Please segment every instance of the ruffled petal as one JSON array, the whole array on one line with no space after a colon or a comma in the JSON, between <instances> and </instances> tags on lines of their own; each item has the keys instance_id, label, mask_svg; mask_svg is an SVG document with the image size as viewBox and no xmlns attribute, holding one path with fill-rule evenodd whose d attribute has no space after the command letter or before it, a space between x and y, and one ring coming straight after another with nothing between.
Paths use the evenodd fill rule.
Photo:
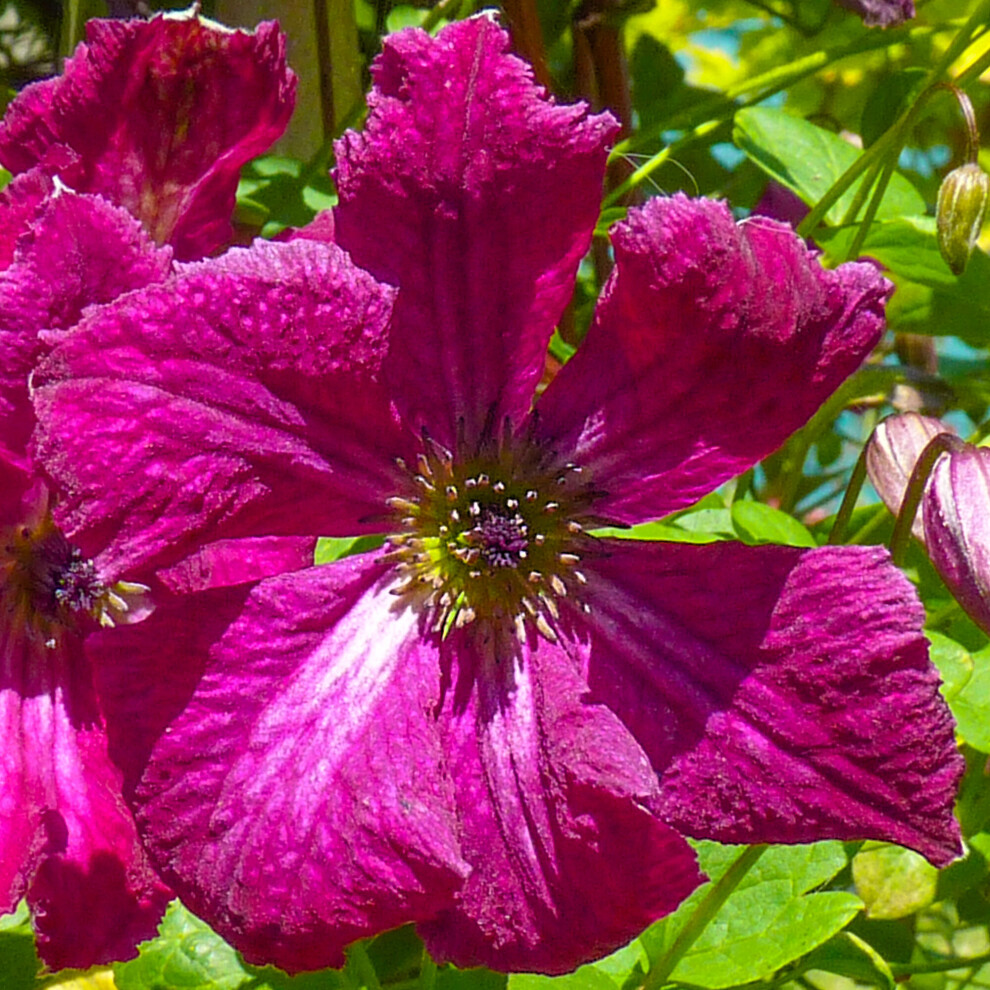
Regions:
<instances>
[{"instance_id":1,"label":"ruffled petal","mask_svg":"<svg viewBox=\"0 0 990 990\"><path fill-rule=\"evenodd\" d=\"M578 262L587 250L597 216L608 146L618 127L610 115L589 116L586 105L559 106L533 82L531 68L508 52L509 36L486 14L447 26L435 39L416 29L391 35L374 67L369 119L363 134L348 133L338 145L336 239L362 267L401 290L396 309L396 331L387 371L397 399L410 422L427 426L440 441L451 445L462 417L469 440L475 439L489 416L497 424L507 415L518 423L528 409L543 368L549 335L571 294Z\"/></svg>"},{"instance_id":2,"label":"ruffled petal","mask_svg":"<svg viewBox=\"0 0 990 990\"><path fill-rule=\"evenodd\" d=\"M133 957L139 940L150 938L171 894L150 868L138 842L134 823L121 795L121 776L107 756L107 744L80 638L67 632L51 645L11 621L12 612L0 597L0 724L4 741L0 762L0 911L11 910L20 896L26 896L33 915L41 957L51 968L82 967Z\"/></svg>"},{"instance_id":3,"label":"ruffled petal","mask_svg":"<svg viewBox=\"0 0 990 990\"><path fill-rule=\"evenodd\" d=\"M922 501L928 554L942 579L969 616L985 631L990 632L990 503L990 449L966 445L941 456L935 463Z\"/></svg>"},{"instance_id":4,"label":"ruffled petal","mask_svg":"<svg viewBox=\"0 0 990 990\"><path fill-rule=\"evenodd\" d=\"M873 486L892 515L898 515L910 477L920 456L930 441L937 435L954 432L951 428L937 419L912 412L907 412L884 419L876 428L870 438L866 452L867 473ZM918 510L912 525L912 534L924 545L926 541L924 527L923 512Z\"/></svg>"},{"instance_id":5,"label":"ruffled petal","mask_svg":"<svg viewBox=\"0 0 990 990\"><path fill-rule=\"evenodd\" d=\"M17 240L25 230L41 204L54 188L52 181L41 169L33 169L28 172L15 177L4 189L0 190L0 271L5 270L13 261Z\"/></svg>"},{"instance_id":6,"label":"ruffled petal","mask_svg":"<svg viewBox=\"0 0 990 990\"><path fill-rule=\"evenodd\" d=\"M454 683L448 690L444 712L445 749L456 788L464 855L474 868L454 906L419 928L434 958L498 969L563 973L622 946L653 921L673 910L701 881L693 852L679 835L652 816L644 807L657 799L657 779L642 749L607 707L583 703L586 686L579 675L586 646L555 647L544 640L520 648L513 637L486 641L470 628L446 641Z\"/></svg>"},{"instance_id":7,"label":"ruffled petal","mask_svg":"<svg viewBox=\"0 0 990 990\"><path fill-rule=\"evenodd\" d=\"M679 196L652 200L613 230L616 264L587 339L550 385L537 406L539 436L582 466L609 495L597 504L603 515L631 524L660 516L692 502L776 449L862 361L883 333L883 305L891 287L871 264L846 264L833 271L822 269L812 252L786 226L764 219L737 225L725 204Z\"/></svg>"},{"instance_id":8,"label":"ruffled petal","mask_svg":"<svg viewBox=\"0 0 990 990\"><path fill-rule=\"evenodd\" d=\"M159 609L147 621L98 642L101 691L129 781L139 778L134 793L137 817L150 852L184 901L252 961L272 963L290 971L340 965L344 946L359 937L432 915L450 903L469 869L461 857L446 760L432 714L440 692L437 648L419 640L417 615L401 606L381 581L383 567L367 555L269 580L257 586L207 657L194 655L204 644L200 622L217 631L237 598L234 590L207 598L208 608L199 610L196 595ZM181 688L152 686L162 663L161 646L176 640Z\"/></svg>"},{"instance_id":9,"label":"ruffled petal","mask_svg":"<svg viewBox=\"0 0 990 990\"><path fill-rule=\"evenodd\" d=\"M409 454L413 438L400 427L376 374L385 349L392 293L354 266L338 247L301 239L286 245L258 242L249 250L234 249L218 260L188 266L169 284L133 293L87 319L50 356L35 375L35 406L39 421L37 454L64 494L59 506L61 527L109 573L168 566L218 540L285 535L350 535L381 530L387 496L397 490L402 476L393 458Z\"/></svg>"},{"instance_id":10,"label":"ruffled petal","mask_svg":"<svg viewBox=\"0 0 990 990\"><path fill-rule=\"evenodd\" d=\"M87 23L87 39L66 62L63 76L27 87L11 104L0 127L0 161L15 174L37 165L56 175L55 150L71 151L72 163L56 169L66 183L79 192L100 193L138 217L159 244L173 244L180 259L200 258L229 242L239 167L266 149L284 130L294 105L295 77L285 62L285 39L274 22L262 23L253 33L229 30L192 14L173 14L149 20L92 20Z\"/></svg>"},{"instance_id":11,"label":"ruffled petal","mask_svg":"<svg viewBox=\"0 0 990 990\"><path fill-rule=\"evenodd\" d=\"M688 835L728 842L806 842L828 837L847 839L876 838L911 846L941 866L960 853L959 832L951 810L963 763L955 747L952 721L921 633L923 614L911 586L881 548L833 547L814 550L724 543L700 546L610 540L601 559L585 561L592 641L589 681L593 698L609 705L632 730L661 774L660 817Z\"/></svg>"},{"instance_id":12,"label":"ruffled petal","mask_svg":"<svg viewBox=\"0 0 990 990\"><path fill-rule=\"evenodd\" d=\"M21 234L11 266L0 273L0 311L4 316L0 329L0 446L13 454L24 453L34 420L29 401L28 377L44 347L38 332L64 329L74 325L88 306L109 302L126 291L165 279L171 268L171 250L157 248L130 214L97 197L62 192L47 201Z\"/></svg>"}]
</instances>

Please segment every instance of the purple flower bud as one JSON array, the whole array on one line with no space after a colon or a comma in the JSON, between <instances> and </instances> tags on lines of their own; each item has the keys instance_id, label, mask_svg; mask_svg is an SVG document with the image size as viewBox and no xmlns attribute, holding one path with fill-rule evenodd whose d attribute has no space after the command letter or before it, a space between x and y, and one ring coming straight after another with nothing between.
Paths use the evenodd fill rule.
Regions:
<instances>
[{"instance_id":1,"label":"purple flower bud","mask_svg":"<svg viewBox=\"0 0 990 990\"><path fill-rule=\"evenodd\" d=\"M964 271L971 253L981 231L990 198L990 177L975 163L967 163L951 171L944 179L939 189L936 212L938 245L942 256L954 274L959 275Z\"/></svg>"},{"instance_id":2,"label":"purple flower bud","mask_svg":"<svg viewBox=\"0 0 990 990\"><path fill-rule=\"evenodd\" d=\"M990 632L990 503L990 449L968 445L939 457L933 470L923 504L929 556L944 582L966 612L985 631Z\"/></svg>"},{"instance_id":3,"label":"purple flower bud","mask_svg":"<svg viewBox=\"0 0 990 990\"><path fill-rule=\"evenodd\" d=\"M885 505L895 516L899 514L909 480L920 455L931 440L939 434L952 432L950 428L937 419L912 412L888 417L878 425L869 441L866 456L867 471L870 481ZM912 533L922 544L926 543L923 519L919 511L912 524Z\"/></svg>"}]
</instances>

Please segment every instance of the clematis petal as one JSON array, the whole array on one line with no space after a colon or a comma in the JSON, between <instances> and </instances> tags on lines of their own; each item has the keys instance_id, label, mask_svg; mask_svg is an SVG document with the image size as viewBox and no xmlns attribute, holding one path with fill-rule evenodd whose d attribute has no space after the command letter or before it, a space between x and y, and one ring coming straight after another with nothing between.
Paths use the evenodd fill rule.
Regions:
<instances>
[{"instance_id":1,"label":"clematis petal","mask_svg":"<svg viewBox=\"0 0 990 990\"><path fill-rule=\"evenodd\" d=\"M508 52L509 37L489 16L482 15L447 26L435 39L413 29L391 35L374 67L369 119L363 134L349 133L337 144L339 204L335 210L335 237L357 262L384 282L400 287L388 376L405 416L418 427L424 423L441 442L452 444L461 418L470 441L476 439L487 419L499 425L504 415L518 423L528 409L543 368L549 337L572 291L577 265L587 249L597 216L608 146L618 127L610 115L589 116L586 105L558 106L533 81L530 68Z\"/></svg>"},{"instance_id":2,"label":"clematis petal","mask_svg":"<svg viewBox=\"0 0 990 990\"><path fill-rule=\"evenodd\" d=\"M133 293L88 318L50 356L35 375L35 406L39 420L38 454L63 491L59 523L81 548L114 573L170 565L218 539L288 535L350 535L381 530L386 496L398 489L395 455L407 454L411 438L401 429L375 376L385 349L392 293L354 266L338 247L301 239L285 245L257 242L251 250L234 249L219 259L188 266L169 284Z\"/></svg>"},{"instance_id":3,"label":"clematis petal","mask_svg":"<svg viewBox=\"0 0 990 990\"><path fill-rule=\"evenodd\" d=\"M469 869L461 857L447 763L432 713L440 693L437 648L419 639L417 614L401 605L380 580L386 569L367 554L334 564L273 578L258 585L211 653L198 680L189 653L189 608L196 608L195 596L176 608L159 609L146 622L101 639L100 650L101 691L130 779L141 772L134 794L138 819L152 855L185 902L253 961L274 963L290 971L342 964L344 946L358 937L431 915L449 904ZM192 695L184 702L152 696L152 722L175 715L157 741L147 727L147 695L136 697L129 684L149 684L149 673L159 669L159 645L175 636L182 645L180 672ZM145 767L135 761L134 752L147 753L147 742L154 744Z\"/></svg>"},{"instance_id":4,"label":"clematis petal","mask_svg":"<svg viewBox=\"0 0 990 990\"><path fill-rule=\"evenodd\" d=\"M610 494L597 504L603 515L630 523L660 516L692 502L777 448L863 360L883 332L883 303L891 287L871 264L846 264L834 271L823 270L810 250L785 226L766 219L736 225L724 203L675 197L653 200L613 230L616 266L587 339L547 389L537 406L539 435L585 468Z\"/></svg>"},{"instance_id":5,"label":"clematis petal","mask_svg":"<svg viewBox=\"0 0 990 990\"><path fill-rule=\"evenodd\" d=\"M39 331L64 329L76 323L87 306L111 301L124 292L165 278L171 267L171 250L156 248L131 215L99 198L61 192L36 209L36 215L21 234L11 265L0 273L0 311L4 312L0 333L0 447L16 455L24 451L34 422L29 402L28 377L44 347Z\"/></svg>"},{"instance_id":6,"label":"clematis petal","mask_svg":"<svg viewBox=\"0 0 990 990\"><path fill-rule=\"evenodd\" d=\"M942 579L969 616L985 631L990 631L990 531L988 525L990 502L990 449L967 444L942 455L935 463L922 502L928 554Z\"/></svg>"},{"instance_id":7,"label":"clematis petal","mask_svg":"<svg viewBox=\"0 0 990 990\"><path fill-rule=\"evenodd\" d=\"M453 681L441 717L448 763L456 788L464 856L474 867L455 904L419 928L433 957L463 966L485 965L499 969L563 973L622 946L653 921L673 910L701 881L693 852L679 835L652 816L644 807L657 797L657 779L644 752L608 708L584 703L580 666L586 646L554 646L543 640L520 648L511 635L486 642L471 628L446 640Z\"/></svg>"},{"instance_id":8,"label":"clematis petal","mask_svg":"<svg viewBox=\"0 0 990 990\"><path fill-rule=\"evenodd\" d=\"M67 633L52 645L19 629L5 607L0 622L0 721L4 740L0 769L0 911L10 911L20 896L25 895L33 914L41 957L51 968L82 967L135 956L137 942L151 936L171 894L152 871L140 848L133 820L120 795L120 773L108 759L107 744L79 636Z\"/></svg>"},{"instance_id":9,"label":"clematis petal","mask_svg":"<svg viewBox=\"0 0 990 990\"><path fill-rule=\"evenodd\" d=\"M688 835L728 842L805 842L828 837L883 839L916 848L936 864L943 865L961 852L952 806L963 764L954 744L953 724L921 633L923 613L910 585L881 548L832 547L813 550L725 543L702 546L609 541L601 558L586 562L592 643L589 679L593 698L609 705L636 735L661 775L660 817Z\"/></svg>"},{"instance_id":10,"label":"clematis petal","mask_svg":"<svg viewBox=\"0 0 990 990\"><path fill-rule=\"evenodd\" d=\"M225 29L192 13L158 16L150 20L94 20L87 23L87 39L66 62L63 76L27 87L11 104L0 127L0 163L16 174L38 165L78 191L102 194L138 217L159 244L173 244L180 259L200 258L229 242L239 167L266 149L284 131L294 104L295 78L285 63L285 39L274 22L263 23L252 33ZM57 161L56 156L71 152L72 164Z\"/></svg>"},{"instance_id":11,"label":"clematis petal","mask_svg":"<svg viewBox=\"0 0 990 990\"><path fill-rule=\"evenodd\" d=\"M909 480L920 455L936 435L955 432L940 420L913 412L907 412L884 419L875 429L869 440L866 453L867 472L871 482L881 499L893 515L898 516ZM922 511L917 511L912 526L912 533L924 545L926 541Z\"/></svg>"},{"instance_id":12,"label":"clematis petal","mask_svg":"<svg viewBox=\"0 0 990 990\"><path fill-rule=\"evenodd\" d=\"M204 545L189 557L159 573L158 577L172 592L178 594L232 586L312 566L317 542L315 537L262 537L218 541Z\"/></svg>"},{"instance_id":13,"label":"clematis petal","mask_svg":"<svg viewBox=\"0 0 990 990\"><path fill-rule=\"evenodd\" d=\"M14 178L0 193L0 271L5 270L13 261L17 240L24 231L42 203L54 188L52 181L41 169L33 169Z\"/></svg>"}]
</instances>

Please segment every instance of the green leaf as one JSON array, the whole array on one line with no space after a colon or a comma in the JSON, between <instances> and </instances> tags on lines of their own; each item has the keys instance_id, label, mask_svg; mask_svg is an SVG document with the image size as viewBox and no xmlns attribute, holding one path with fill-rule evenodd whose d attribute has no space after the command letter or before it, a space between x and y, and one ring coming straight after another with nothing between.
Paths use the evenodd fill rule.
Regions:
<instances>
[{"instance_id":1,"label":"green leaf","mask_svg":"<svg viewBox=\"0 0 990 990\"><path fill-rule=\"evenodd\" d=\"M935 218L926 216L905 216L873 224L863 244L861 254L876 259L895 275L919 284L938 287L954 287L959 279L951 271L942 257L937 244ZM826 250L826 256L834 262L844 261L855 234L855 227L833 231L820 231L816 237L817 242Z\"/></svg>"},{"instance_id":2,"label":"green leaf","mask_svg":"<svg viewBox=\"0 0 990 990\"><path fill-rule=\"evenodd\" d=\"M568 975L557 977L548 977L535 974L516 973L509 975L508 990L618 990L621 984L594 965L585 965Z\"/></svg>"},{"instance_id":3,"label":"green leaf","mask_svg":"<svg viewBox=\"0 0 990 990\"><path fill-rule=\"evenodd\" d=\"M894 919L906 917L930 905L935 899L939 871L919 854L911 850L884 843L869 842L853 857L852 874L857 893L865 903L866 917L874 919Z\"/></svg>"},{"instance_id":4,"label":"green leaf","mask_svg":"<svg viewBox=\"0 0 990 990\"><path fill-rule=\"evenodd\" d=\"M745 877L675 968L672 980L710 988L722 988L770 978L777 970L833 937L863 906L857 896L843 891L812 892L840 871L848 861L842 842L821 842L810 845L773 847L768 849ZM669 948L711 886L706 884L693 893L675 913L648 929L641 938L650 960L659 960ZM738 857L741 847L699 841L696 846L701 868L715 883Z\"/></svg>"},{"instance_id":5,"label":"green leaf","mask_svg":"<svg viewBox=\"0 0 990 990\"><path fill-rule=\"evenodd\" d=\"M744 542L751 545L774 544L813 548L818 546L813 534L800 522L785 512L763 503L755 501L736 501L731 508L731 518L736 531Z\"/></svg>"},{"instance_id":6,"label":"green leaf","mask_svg":"<svg viewBox=\"0 0 990 990\"><path fill-rule=\"evenodd\" d=\"M14 912L0 917L0 986L5 990L31 990L35 984L35 978L42 966L36 952L34 937L26 904L22 901Z\"/></svg>"},{"instance_id":7,"label":"green leaf","mask_svg":"<svg viewBox=\"0 0 990 990\"><path fill-rule=\"evenodd\" d=\"M323 537L318 540L314 555L314 564L318 565L332 562L353 555L376 549L383 545L384 539L381 535L366 535L366 536L346 538L335 538Z\"/></svg>"},{"instance_id":8,"label":"green leaf","mask_svg":"<svg viewBox=\"0 0 990 990\"><path fill-rule=\"evenodd\" d=\"M329 990L349 986L341 974L331 970L291 977L271 966L260 968L247 965L235 950L203 922L190 913L177 901L173 901L167 910L155 939L141 943L137 959L114 965L114 977L118 990L236 990L249 986L254 990Z\"/></svg>"},{"instance_id":9,"label":"green leaf","mask_svg":"<svg viewBox=\"0 0 990 990\"><path fill-rule=\"evenodd\" d=\"M839 136L781 110L751 106L736 112L733 135L736 145L772 178L791 190L809 205L815 204L862 152ZM895 172L877 213L879 219L925 213L925 200L906 178ZM825 219L832 225L840 223L852 202L857 187L855 183L829 211Z\"/></svg>"},{"instance_id":10,"label":"green leaf","mask_svg":"<svg viewBox=\"0 0 990 990\"><path fill-rule=\"evenodd\" d=\"M946 697L957 723L957 731L968 744L984 753L990 753L990 646L969 654L969 661L972 666L972 674L963 682L960 674L947 670L955 679L952 686L958 686L952 695ZM945 659L944 655L932 654L941 672ZM965 665L965 661L956 654L956 662Z\"/></svg>"},{"instance_id":11,"label":"green leaf","mask_svg":"<svg viewBox=\"0 0 990 990\"><path fill-rule=\"evenodd\" d=\"M895 983L889 964L870 944L851 932L843 931L815 950L802 961L802 970L820 970L847 977L857 982L881 987L885 990L893 990Z\"/></svg>"}]
</instances>

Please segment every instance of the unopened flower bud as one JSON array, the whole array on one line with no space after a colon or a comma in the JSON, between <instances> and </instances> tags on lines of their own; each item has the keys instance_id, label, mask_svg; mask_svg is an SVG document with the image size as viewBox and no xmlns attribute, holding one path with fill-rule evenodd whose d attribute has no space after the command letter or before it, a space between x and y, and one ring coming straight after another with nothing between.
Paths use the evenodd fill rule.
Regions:
<instances>
[{"instance_id":1,"label":"unopened flower bud","mask_svg":"<svg viewBox=\"0 0 990 990\"><path fill-rule=\"evenodd\" d=\"M939 189L936 212L938 245L942 256L952 271L958 275L964 271L970 255L980 234L990 198L990 177L975 163L967 163L951 171L944 179Z\"/></svg>"},{"instance_id":2,"label":"unopened flower bud","mask_svg":"<svg viewBox=\"0 0 990 990\"><path fill-rule=\"evenodd\" d=\"M927 549L930 558L946 585L969 616L985 631L990 632L990 449L967 444L940 457L934 466L923 504Z\"/></svg>"},{"instance_id":3,"label":"unopened flower bud","mask_svg":"<svg viewBox=\"0 0 990 990\"><path fill-rule=\"evenodd\" d=\"M866 463L869 479L883 502L894 516L899 514L907 486L914 468L922 452L933 438L939 434L952 432L950 428L937 419L911 412L886 418L877 426L867 445ZM922 513L918 512L912 524L912 533L923 545L925 541Z\"/></svg>"}]
</instances>

